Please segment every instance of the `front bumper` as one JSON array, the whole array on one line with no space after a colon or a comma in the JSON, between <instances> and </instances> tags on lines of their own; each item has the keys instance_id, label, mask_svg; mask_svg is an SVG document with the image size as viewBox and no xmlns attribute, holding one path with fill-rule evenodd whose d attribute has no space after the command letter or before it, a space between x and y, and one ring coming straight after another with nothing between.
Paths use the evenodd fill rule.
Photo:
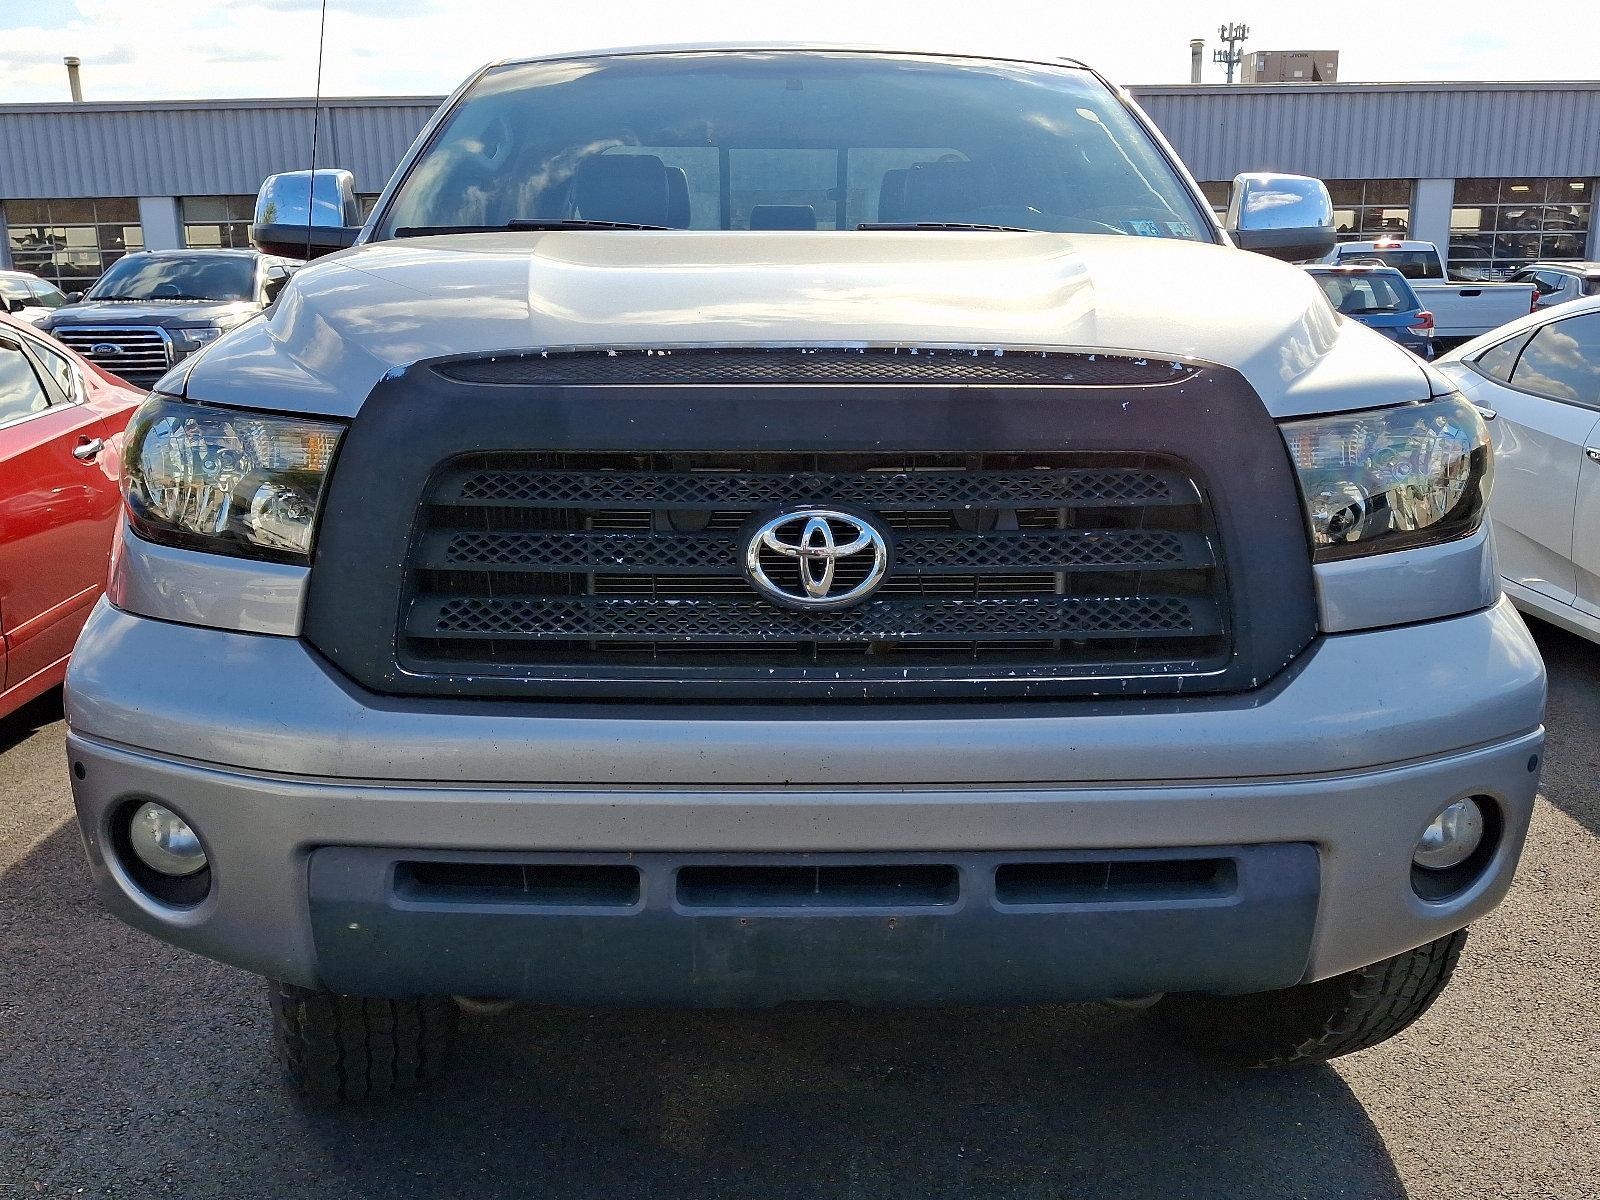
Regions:
<instances>
[{"instance_id":1,"label":"front bumper","mask_svg":"<svg viewBox=\"0 0 1600 1200\"><path fill-rule=\"evenodd\" d=\"M296 639L236 634L134 618L103 605L89 623L69 677L69 747L79 816L100 894L117 915L158 937L269 976L355 992L452 991L566 1001L757 1002L817 995L886 1002L1058 999L1152 990L1247 990L1330 976L1440 937L1494 907L1509 886L1530 817L1542 744L1543 667L1521 621L1505 603L1465 618L1330 638L1260 694L1187 700L933 706L578 706L388 700L351 689ZM708 908L684 897L682 867L888 866L947 866L959 882L941 905L902 895L829 909L737 891ZM110 850L110 821L141 797L166 802L198 828L214 866L211 895L188 911L163 907L134 886ZM608 912L499 894L407 892L405 864L462 860L519 867L634 864L639 893ZM1196 858L1231 861L1233 884L1211 892L1060 893L1021 909L996 892L994 867L1019 860L1078 863ZM1479 877L1448 901L1422 901L1410 887L1410 849L1437 808L1465 794L1491 798L1503 819L1499 845Z\"/></svg>"}]
</instances>

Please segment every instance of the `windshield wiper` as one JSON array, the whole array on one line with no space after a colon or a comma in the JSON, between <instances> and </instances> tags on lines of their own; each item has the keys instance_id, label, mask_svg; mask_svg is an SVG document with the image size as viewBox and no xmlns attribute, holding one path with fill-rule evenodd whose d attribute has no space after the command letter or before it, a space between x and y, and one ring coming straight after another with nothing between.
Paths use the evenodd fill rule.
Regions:
<instances>
[{"instance_id":1,"label":"windshield wiper","mask_svg":"<svg viewBox=\"0 0 1600 1200\"><path fill-rule=\"evenodd\" d=\"M897 230L918 231L969 231L992 232L1045 232L1040 230L1023 227L995 224L958 222L864 222L856 225L857 231L893 231Z\"/></svg>"},{"instance_id":2,"label":"windshield wiper","mask_svg":"<svg viewBox=\"0 0 1600 1200\"><path fill-rule=\"evenodd\" d=\"M633 230L662 231L669 227L643 223L590 219L551 219L535 218L514 220L496 225L461 225L422 227L404 227L394 230L397 238L472 233L515 231L610 230Z\"/></svg>"}]
</instances>

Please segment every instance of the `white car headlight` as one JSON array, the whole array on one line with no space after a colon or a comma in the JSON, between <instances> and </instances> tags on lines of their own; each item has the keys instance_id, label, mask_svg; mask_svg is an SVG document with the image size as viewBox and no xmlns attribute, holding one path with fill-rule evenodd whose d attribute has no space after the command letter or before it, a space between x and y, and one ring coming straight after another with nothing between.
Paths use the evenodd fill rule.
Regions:
<instances>
[{"instance_id":1,"label":"white car headlight","mask_svg":"<svg viewBox=\"0 0 1600 1200\"><path fill-rule=\"evenodd\" d=\"M124 452L123 493L130 522L138 534L154 542L222 554L308 564L327 472L345 427L334 422L199 405L156 394L141 407L129 424Z\"/></svg>"},{"instance_id":2,"label":"white car headlight","mask_svg":"<svg viewBox=\"0 0 1600 1200\"><path fill-rule=\"evenodd\" d=\"M1280 427L1299 476L1309 533L1317 562L1422 546L1466 536L1481 526L1492 482L1492 462L1489 433L1479 413L1459 395L1417 403L1282 423Z\"/></svg>"}]
</instances>

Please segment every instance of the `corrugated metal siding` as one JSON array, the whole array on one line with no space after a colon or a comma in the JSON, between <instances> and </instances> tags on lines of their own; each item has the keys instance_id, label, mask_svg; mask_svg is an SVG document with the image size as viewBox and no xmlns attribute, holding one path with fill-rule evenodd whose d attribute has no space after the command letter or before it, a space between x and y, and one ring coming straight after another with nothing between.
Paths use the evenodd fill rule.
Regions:
<instances>
[{"instance_id":1,"label":"corrugated metal siding","mask_svg":"<svg viewBox=\"0 0 1600 1200\"><path fill-rule=\"evenodd\" d=\"M0 106L0 198L254 194L266 174L308 167L313 111L310 99L209 104ZM324 165L346 166L355 173L359 190L377 192L439 102L431 97L388 100L324 102L318 161Z\"/></svg>"},{"instance_id":2,"label":"corrugated metal siding","mask_svg":"<svg viewBox=\"0 0 1600 1200\"><path fill-rule=\"evenodd\" d=\"M1330 178L1432 178L1538 176L1600 176L1600 83L1374 84L1141 87L1130 90L1202 180L1226 180L1242 170L1284 170ZM253 194L266 174L308 166L312 104L308 99L179 103L0 106L0 198ZM352 168L361 191L378 191L440 100L432 97L404 97L325 101L320 162Z\"/></svg>"},{"instance_id":3,"label":"corrugated metal siding","mask_svg":"<svg viewBox=\"0 0 1600 1200\"><path fill-rule=\"evenodd\" d=\"M1280 170L1331 179L1600 176L1600 83L1488 84L1178 86L1129 89L1199 179L1228 180L1241 171Z\"/></svg>"}]
</instances>

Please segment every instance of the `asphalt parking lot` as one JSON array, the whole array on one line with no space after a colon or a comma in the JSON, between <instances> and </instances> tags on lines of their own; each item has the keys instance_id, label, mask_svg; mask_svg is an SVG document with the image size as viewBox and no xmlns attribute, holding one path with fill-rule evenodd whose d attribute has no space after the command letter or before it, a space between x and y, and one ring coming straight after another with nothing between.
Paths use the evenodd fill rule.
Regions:
<instances>
[{"instance_id":1,"label":"asphalt parking lot","mask_svg":"<svg viewBox=\"0 0 1600 1200\"><path fill-rule=\"evenodd\" d=\"M308 1118L281 1093L269 1058L266 1001L257 979L162 946L103 915L88 889L65 780L59 700L46 698L0 727L0 1196L467 1197L1258 1197L1593 1197L1600 1159L1600 649L1543 626L1537 629L1553 681L1544 790L1528 855L1508 904L1477 928L1452 989L1416 1027L1371 1053L1295 1074L1220 1072L1160 1038L1140 1017L1092 1005L1028 1011L914 1013L784 1009L760 1014L527 1011L467 1023L458 1070L438 1089L404 1103Z\"/></svg>"}]
</instances>

